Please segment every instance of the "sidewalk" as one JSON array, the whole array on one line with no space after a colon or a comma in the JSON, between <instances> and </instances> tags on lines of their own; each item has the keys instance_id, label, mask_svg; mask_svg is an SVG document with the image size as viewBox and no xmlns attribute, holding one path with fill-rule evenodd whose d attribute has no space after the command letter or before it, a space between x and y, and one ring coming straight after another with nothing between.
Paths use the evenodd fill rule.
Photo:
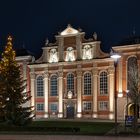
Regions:
<instances>
[{"instance_id":1,"label":"sidewalk","mask_svg":"<svg viewBox=\"0 0 140 140\"><path fill-rule=\"evenodd\" d=\"M129 126L130 127L125 127L125 123L120 123L117 128L117 131L118 135L128 135L126 136L130 135L134 135L134 132L133 127ZM115 130L113 127L113 129L109 131L106 135L108 136L111 135L115 135ZM137 135L140 135L140 129L138 125L138 130Z\"/></svg>"}]
</instances>

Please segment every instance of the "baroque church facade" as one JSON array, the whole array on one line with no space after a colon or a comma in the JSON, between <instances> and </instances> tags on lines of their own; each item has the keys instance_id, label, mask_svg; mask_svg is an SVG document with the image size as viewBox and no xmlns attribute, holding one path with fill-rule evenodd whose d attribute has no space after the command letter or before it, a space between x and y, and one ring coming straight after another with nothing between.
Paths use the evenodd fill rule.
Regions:
<instances>
[{"instance_id":1,"label":"baroque church facade","mask_svg":"<svg viewBox=\"0 0 140 140\"><path fill-rule=\"evenodd\" d=\"M47 39L43 50L42 56L38 60L34 60L32 56L28 55L15 57L21 66L23 77L25 79L27 79L27 89L25 90L30 90L32 98L30 104L30 105L35 107L36 119L41 118L89 118L114 119L115 101L115 86L117 93L117 115L118 119L124 119L127 111L127 115L131 115L132 111L133 105L127 95L128 87L128 70L131 63L133 59L137 60L138 65L140 62L138 57L140 52L140 44L126 45L112 47L114 51L121 55L121 57L118 62L115 72L114 60L110 57L110 53L106 53L101 50L100 45L101 42L97 40L97 35L98 34L94 33L92 38L88 39L85 39L85 33L80 30L73 29L69 24L66 29L57 35L55 37L57 42L53 43L49 43Z\"/></svg>"}]
</instances>

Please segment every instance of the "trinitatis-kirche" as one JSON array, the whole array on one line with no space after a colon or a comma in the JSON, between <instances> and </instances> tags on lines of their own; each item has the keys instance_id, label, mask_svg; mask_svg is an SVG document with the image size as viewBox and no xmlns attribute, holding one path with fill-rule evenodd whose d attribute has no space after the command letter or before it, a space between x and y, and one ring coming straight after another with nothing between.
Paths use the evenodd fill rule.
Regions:
<instances>
[{"instance_id":1,"label":"trinitatis-kirche","mask_svg":"<svg viewBox=\"0 0 140 140\"><path fill-rule=\"evenodd\" d=\"M27 79L27 89L25 90L30 90L32 98L30 104L35 107L36 118L93 118L114 119L114 95L115 75L116 73L117 105L117 111L118 119L124 119L126 112L130 115L134 114L133 113L133 105L127 96L128 84L128 71L129 67L135 59L138 65L140 62L138 57L140 53L140 44L123 45L119 46L112 47L115 52L119 53L122 57L118 60L118 64L116 68L116 72L115 74L114 60L110 57L110 53L106 53L101 50L100 45L101 42L98 40L96 32L95 34L94 32L92 38L88 39L85 39L85 33L80 30L73 29L69 24L66 29L55 36L56 42L51 44L47 39L44 46L42 56L38 60L34 60L32 55L23 55L25 56L18 55L16 58L21 66L23 78Z\"/></svg>"}]
</instances>

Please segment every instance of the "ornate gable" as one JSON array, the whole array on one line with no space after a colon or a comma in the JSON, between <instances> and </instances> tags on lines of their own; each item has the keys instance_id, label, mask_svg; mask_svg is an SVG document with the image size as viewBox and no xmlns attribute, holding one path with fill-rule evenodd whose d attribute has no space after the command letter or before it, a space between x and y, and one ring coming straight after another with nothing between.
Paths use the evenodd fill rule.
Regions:
<instances>
[{"instance_id":1,"label":"ornate gable","mask_svg":"<svg viewBox=\"0 0 140 140\"><path fill-rule=\"evenodd\" d=\"M66 29L59 34L63 36L64 35L73 35L79 33L79 31L71 27L73 26L69 25L68 25Z\"/></svg>"}]
</instances>

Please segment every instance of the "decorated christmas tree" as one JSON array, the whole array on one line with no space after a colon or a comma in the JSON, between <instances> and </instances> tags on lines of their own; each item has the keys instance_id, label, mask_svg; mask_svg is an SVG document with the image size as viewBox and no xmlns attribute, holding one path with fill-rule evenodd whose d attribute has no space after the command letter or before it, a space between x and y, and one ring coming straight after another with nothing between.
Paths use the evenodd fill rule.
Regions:
<instances>
[{"instance_id":1,"label":"decorated christmas tree","mask_svg":"<svg viewBox=\"0 0 140 140\"><path fill-rule=\"evenodd\" d=\"M0 109L1 115L4 121L9 124L14 125L24 125L29 123L32 119L34 115L33 116L33 112L32 107L25 105L26 103L30 101L31 97L30 95L29 97L29 92L25 92L26 84L26 80L23 80L22 75L21 77L20 67L17 63L15 59L15 51L13 50L12 39L10 35L8 38L7 44L3 53L2 52L2 56L0 64Z\"/></svg>"}]
</instances>

